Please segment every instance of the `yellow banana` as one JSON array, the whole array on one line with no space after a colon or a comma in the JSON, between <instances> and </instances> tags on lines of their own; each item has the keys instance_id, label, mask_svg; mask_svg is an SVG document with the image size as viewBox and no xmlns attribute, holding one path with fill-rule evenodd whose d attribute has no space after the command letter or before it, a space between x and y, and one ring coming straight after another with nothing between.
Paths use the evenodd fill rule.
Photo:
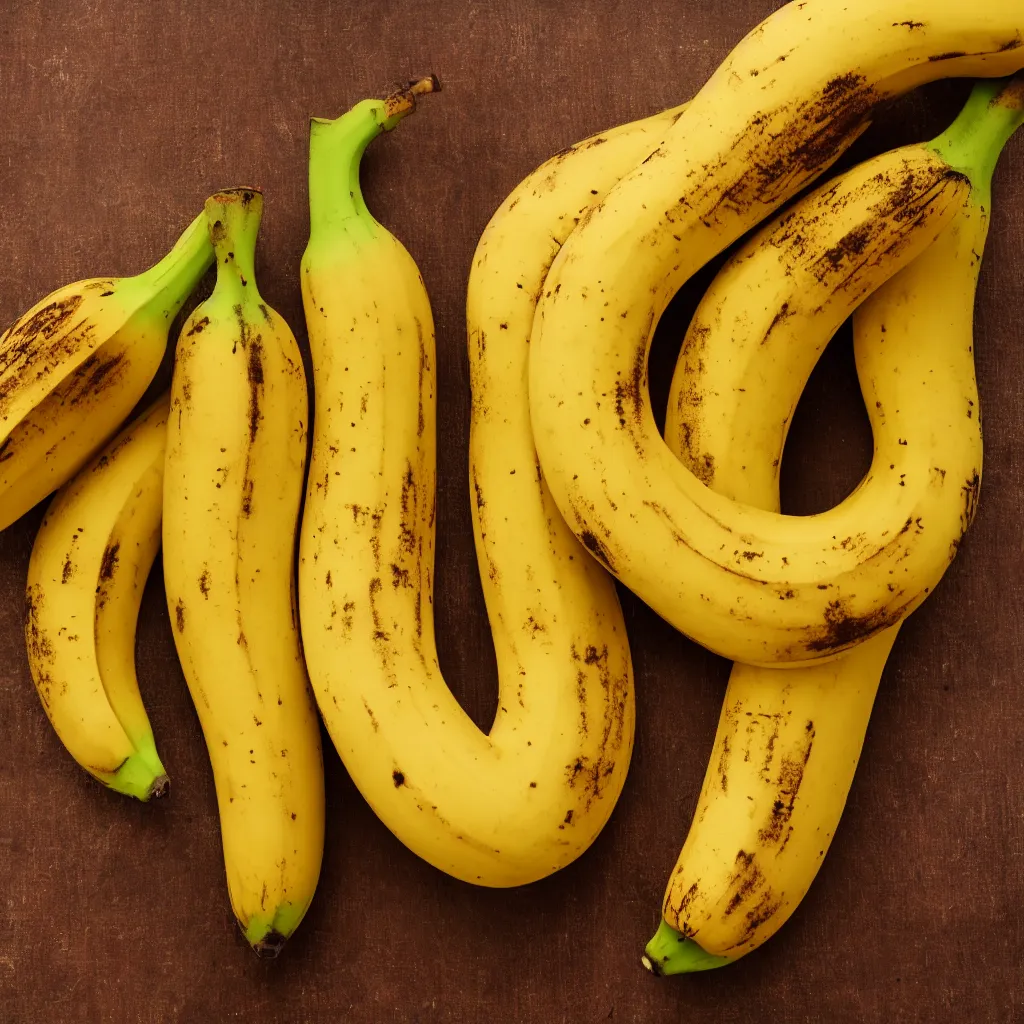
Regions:
<instances>
[{"instance_id":1,"label":"yellow banana","mask_svg":"<svg viewBox=\"0 0 1024 1024\"><path fill-rule=\"evenodd\" d=\"M779 506L778 468L790 415L821 348L865 292L874 292L854 314L856 366L876 437L874 466L858 489L866 490L880 461L883 469L908 446L940 476L972 479L964 495L948 488L941 497L967 528L975 511L981 464L981 434L973 358L972 322L975 287L988 224L991 170L1008 134L1024 117L1024 90L1017 80L1000 92L1001 82L978 84L961 115L936 147L971 168L971 192L961 196L949 224L912 263L907 258L933 237L933 227L917 220L903 252L886 246L862 262L837 292L800 277L799 262L779 238L803 233L808 256L832 251L841 211L821 207L861 172L903 159L901 150L871 161L797 204L733 257L711 285L690 327L673 384L665 441L692 467L715 466L710 486L733 498L776 510ZM783 670L734 665L707 771L689 834L666 889L661 928L646 950L645 964L660 973L684 973L725 964L761 945L787 920L812 883L838 825L858 760L871 708L898 627L891 627L828 663ZM763 329L791 309L767 342ZM901 234L897 221L887 219L890 232Z\"/></svg>"},{"instance_id":2,"label":"yellow banana","mask_svg":"<svg viewBox=\"0 0 1024 1024\"><path fill-rule=\"evenodd\" d=\"M35 540L29 564L26 598L26 640L30 669L46 713L66 748L87 771L112 789L144 800L166 793L167 779L138 689L134 663L136 626L143 589L159 547L163 473L168 403L165 395L117 436L98 457L61 488L50 505Z\"/></svg>"},{"instance_id":3,"label":"yellow banana","mask_svg":"<svg viewBox=\"0 0 1024 1024\"><path fill-rule=\"evenodd\" d=\"M163 534L165 588L177 652L199 716L214 772L230 900L239 925L258 954L274 957L301 920L312 899L321 866L324 830L324 784L318 721L303 664L295 602L294 555L306 451L307 389L298 346L286 323L261 298L254 278L254 251L262 209L260 192L233 188L208 199L205 214L217 258L217 281L212 295L196 309L183 328L175 358L166 467Z\"/></svg>"},{"instance_id":4,"label":"yellow banana","mask_svg":"<svg viewBox=\"0 0 1024 1024\"><path fill-rule=\"evenodd\" d=\"M313 122L310 155L311 235L302 265L302 288L313 359L316 399L313 450L300 547L300 611L309 672L328 730L355 783L387 826L418 855L457 878L487 886L515 886L546 876L580 856L604 825L621 789L633 744L633 688L625 630L611 584L557 524L545 522L525 410L525 335L531 320L514 306L517 282L536 291L544 267L528 264L512 279L501 268L518 257L496 216L473 261L499 270L510 321L494 337L495 364L474 357L477 442L503 430L508 451L492 451L508 484L492 487L493 478L477 477L473 496L488 596L499 670L499 707L490 733L481 732L460 707L438 669L432 610L435 482L434 326L424 284L408 252L367 211L358 186L359 160L368 141L406 114L425 81L383 102L365 101L334 122ZM475 272L470 288L471 347L483 348L478 290L484 278ZM499 379L513 390L514 419L503 426L489 418L481 406L501 407ZM511 369L499 366L507 334ZM500 536L509 543L508 555L489 541ZM531 242L544 253L551 242L546 235Z\"/></svg>"},{"instance_id":5,"label":"yellow banana","mask_svg":"<svg viewBox=\"0 0 1024 1024\"><path fill-rule=\"evenodd\" d=\"M117 431L144 394L161 364L172 320L214 257L201 216L191 223L168 254L150 269L134 277L92 279L68 285L48 295L12 324L0 338L0 529L5 528L66 481Z\"/></svg>"},{"instance_id":6,"label":"yellow banana","mask_svg":"<svg viewBox=\"0 0 1024 1024\"><path fill-rule=\"evenodd\" d=\"M540 463L554 500L576 535L619 579L680 630L722 655L756 665L833 656L912 611L941 577L948 560L934 557L957 538L909 528L899 503L874 506L866 519L850 519L847 506L812 517L787 517L731 501L711 491L676 459L658 434L646 391L647 351L653 329L666 304L693 272L830 165L866 125L876 104L925 81L948 75L1003 76L1024 65L1024 3L985 0L966 6L954 0L873 0L845 7L823 0L784 5L742 41L666 133L665 141L584 216L551 265L533 329L529 373L531 415Z\"/></svg>"}]
</instances>

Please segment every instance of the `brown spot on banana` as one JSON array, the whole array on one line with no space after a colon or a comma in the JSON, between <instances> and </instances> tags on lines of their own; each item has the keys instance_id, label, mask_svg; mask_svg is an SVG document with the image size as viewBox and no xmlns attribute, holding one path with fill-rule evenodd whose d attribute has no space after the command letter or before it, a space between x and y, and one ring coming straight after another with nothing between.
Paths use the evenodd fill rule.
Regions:
<instances>
[{"instance_id":1,"label":"brown spot on banana","mask_svg":"<svg viewBox=\"0 0 1024 1024\"><path fill-rule=\"evenodd\" d=\"M262 345L259 337L249 340L247 362L247 375L250 391L248 413L249 436L250 444L254 442L256 437L262 415L261 407L264 387L264 375L262 359Z\"/></svg>"},{"instance_id":2,"label":"brown spot on banana","mask_svg":"<svg viewBox=\"0 0 1024 1024\"><path fill-rule=\"evenodd\" d=\"M802 748L793 755L785 754L780 758L780 767L777 782L777 796L773 804L767 823L759 832L759 841L767 847L785 843L784 832L788 825L794 811L796 799L802 784L804 773L812 752L815 734L813 721L806 722L802 739Z\"/></svg>"},{"instance_id":3,"label":"brown spot on banana","mask_svg":"<svg viewBox=\"0 0 1024 1024\"><path fill-rule=\"evenodd\" d=\"M99 573L99 577L100 581L108 581L112 579L115 574L119 564L119 555L120 541L115 541L112 543L108 543L103 553Z\"/></svg>"}]
</instances>

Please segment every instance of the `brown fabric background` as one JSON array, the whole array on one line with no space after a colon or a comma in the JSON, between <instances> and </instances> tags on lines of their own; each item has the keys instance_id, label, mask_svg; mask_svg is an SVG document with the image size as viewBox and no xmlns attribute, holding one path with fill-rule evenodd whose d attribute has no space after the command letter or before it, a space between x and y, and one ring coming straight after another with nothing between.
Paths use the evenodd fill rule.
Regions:
<instances>
[{"instance_id":1,"label":"brown fabric background","mask_svg":"<svg viewBox=\"0 0 1024 1024\"><path fill-rule=\"evenodd\" d=\"M440 874L402 848L360 799L328 744L328 842L318 898L278 962L258 962L234 927L226 896L212 781L196 718L175 659L157 563L138 629L140 679L173 787L169 801L146 807L102 790L61 749L31 685L21 638L22 590L38 509L0 535L0 1014L2 1022L367 1022L828 1021L1024 1020L1024 696L1023 454L1024 137L1009 145L997 177L995 213L979 296L977 357L987 442L981 513L944 584L903 630L888 666L845 817L817 882L794 918L770 944L732 967L700 976L655 980L638 964L699 790L729 666L684 639L624 593L636 667L639 724L632 774L611 823L583 859L551 879L514 891L478 890ZM436 612L441 660L454 692L484 728L494 710L497 684L472 545L466 486L469 401L463 303L471 251L492 210L524 175L554 151L592 132L675 104L697 89L740 36L779 5L776 0L591 0L542 3L510 0L186 2L3 0L0 24L0 317L5 323L54 287L88 275L133 273L159 257L216 188L253 182L265 188L266 210L258 269L261 289L305 343L297 271L307 231L305 171L307 115L332 115L412 74L436 71L446 87L393 135L374 143L364 171L369 204L417 258L432 295L438 329L440 476ZM787 511L814 512L840 500L868 464L870 441L845 332L824 357L793 425L783 481ZM855 149L858 157L941 130L968 91L964 83L938 83L889 110ZM663 407L674 354L702 281L684 292L659 332L652 362L654 400Z\"/></svg>"}]
</instances>

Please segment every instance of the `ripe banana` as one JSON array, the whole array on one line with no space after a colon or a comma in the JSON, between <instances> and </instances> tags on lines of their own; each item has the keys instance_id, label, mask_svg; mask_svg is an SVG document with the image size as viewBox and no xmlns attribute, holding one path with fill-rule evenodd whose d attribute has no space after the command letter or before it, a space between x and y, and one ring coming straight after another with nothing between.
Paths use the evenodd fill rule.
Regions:
<instances>
[{"instance_id":1,"label":"ripe banana","mask_svg":"<svg viewBox=\"0 0 1024 1024\"><path fill-rule=\"evenodd\" d=\"M190 224L169 253L150 269L134 277L89 279L66 286L45 297L17 320L0 337L0 529L5 528L72 477L119 428L142 397L161 364L173 318L214 257L201 216Z\"/></svg>"},{"instance_id":2,"label":"ripe banana","mask_svg":"<svg viewBox=\"0 0 1024 1024\"><path fill-rule=\"evenodd\" d=\"M324 831L324 785L318 720L303 665L295 600L294 555L306 452L307 390L298 346L286 323L261 298L254 278L254 251L262 210L262 195L254 189L232 189L209 198L204 212L217 259L217 281L212 295L196 309L183 328L175 358L166 467L163 534L165 588L177 652L199 716L214 772L230 900L240 926L259 956L275 956L301 920L312 899L321 866Z\"/></svg>"},{"instance_id":3,"label":"ripe banana","mask_svg":"<svg viewBox=\"0 0 1024 1024\"><path fill-rule=\"evenodd\" d=\"M654 327L667 302L694 271L829 166L864 128L876 104L925 81L948 75L1002 76L1024 65L1024 3L984 0L965 6L954 0L875 0L841 7L826 0L808 0L783 6L742 41L667 133L665 142L584 216L553 262L534 323L529 373L531 415L540 462L555 502L579 539L627 586L676 627L719 654L754 665L831 656L892 624L915 608L943 571L895 506L876 508L868 521L842 533L833 512L814 517L782 517L716 495L678 461L658 434L646 391L647 351Z\"/></svg>"},{"instance_id":4,"label":"ripe banana","mask_svg":"<svg viewBox=\"0 0 1024 1024\"><path fill-rule=\"evenodd\" d=\"M329 732L354 781L383 822L415 853L454 877L485 886L515 886L546 876L580 856L604 825L622 787L633 743L633 688L627 641L612 585L557 525L544 519L524 404L526 316L514 306L517 282L535 291L544 269L530 264L504 280L508 322L495 329L493 371L474 354L477 441L503 431L508 451L491 450L503 487L477 476L474 496L481 555L499 669L499 707L490 733L480 732L447 688L438 667L432 611L435 489L434 327L424 284L408 252L367 211L358 187L359 158L372 137L393 127L431 83L422 82L384 102L365 101L334 122L313 121L310 151L311 236L302 264L302 288L313 359L316 402L313 449L300 548L300 611L309 673ZM478 249L475 265L501 268L517 261L515 242L494 221ZM478 293L484 278L476 272L470 287L470 323L477 350L483 346ZM506 399L522 410L503 426L482 408ZM507 333L510 349L509 369L499 365ZM551 243L547 236L531 241L545 255ZM491 538L513 538L506 554ZM497 395L499 377L515 396Z\"/></svg>"},{"instance_id":5,"label":"ripe banana","mask_svg":"<svg viewBox=\"0 0 1024 1024\"><path fill-rule=\"evenodd\" d=\"M168 405L166 394L118 435L98 457L61 488L50 505L32 547L26 594L26 643L31 674L46 713L62 742L79 764L110 788L142 800L165 795L168 783L139 692L134 663L136 625L144 586L160 544L162 488Z\"/></svg>"},{"instance_id":6,"label":"ripe banana","mask_svg":"<svg viewBox=\"0 0 1024 1024\"><path fill-rule=\"evenodd\" d=\"M942 473L956 459L973 474L967 505L947 489L943 500L969 524L976 506L981 460L981 431L973 358L972 322L975 287L989 219L991 173L1006 138L1024 117L1024 87L1017 81L1000 93L1001 82L979 83L956 124L933 145L961 166L971 165L971 191L960 200L951 223L925 251L884 284L881 278L908 261L886 249L876 263L863 262L843 293L825 294L811 282L796 285L807 305L801 310L787 285L798 280L796 261L774 260L766 250L779 230L806 232L808 252L826 253L833 243L828 225L820 229L816 196L807 197L735 256L712 284L691 325L673 384L666 441L695 470L706 457L716 467L711 486L732 498L778 510L778 467L790 415L818 354L858 294L882 284L854 314L857 369L876 439L875 463L897 457L905 442ZM826 664L782 670L735 664L729 681L715 743L690 831L667 887L660 930L648 946L644 963L661 974L691 972L730 962L764 943L788 918L811 885L837 827L855 771L881 673L898 630L895 625ZM785 308L792 301L793 315L785 319L788 347L762 343L764 322ZM774 264L780 289L757 263ZM686 396L698 393L704 398L697 406ZM865 166L894 160L892 153ZM759 282L769 299L757 298ZM735 397L749 383L745 400Z\"/></svg>"}]
</instances>

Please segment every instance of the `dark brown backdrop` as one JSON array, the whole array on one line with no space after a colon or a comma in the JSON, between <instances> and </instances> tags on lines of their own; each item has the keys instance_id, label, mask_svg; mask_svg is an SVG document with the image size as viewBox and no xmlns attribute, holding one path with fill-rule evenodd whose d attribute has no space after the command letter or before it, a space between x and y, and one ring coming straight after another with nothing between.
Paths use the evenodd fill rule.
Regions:
<instances>
[{"instance_id":1,"label":"dark brown backdrop","mask_svg":"<svg viewBox=\"0 0 1024 1024\"><path fill-rule=\"evenodd\" d=\"M1024 1018L1024 765L1022 500L1024 493L1022 371L1024 144L1010 144L997 178L995 218L980 290L977 353L987 444L981 513L945 583L903 630L888 667L845 818L813 891L775 941L732 967L701 976L655 980L638 963L699 789L729 666L682 638L625 594L638 683L638 732L632 774L611 823L584 858L555 877L518 891L480 891L438 873L405 850L363 804L328 745L328 846L319 892L306 920L278 962L258 962L239 936L228 911L211 778L200 731L174 655L158 570L149 584L139 629L139 676L174 787L169 802L146 807L102 790L60 748L31 685L21 639L22 588L39 509L0 535L0 1020L5 1022L406 1021L596 1022L601 1021L1010 1021ZM462 305L470 256L489 214L521 177L554 151L592 132L678 102L697 89L740 36L779 5L770 0L622 0L541 4L510 0L181 2L4 0L0 17L0 319L6 322L55 286L87 275L132 273L159 256L214 189L238 183L263 185L267 204L258 271L263 293L304 339L297 269L307 230L305 164L307 115L331 115L413 73L437 72L446 90L373 150L364 173L369 203L417 257L433 298L438 331L440 466L437 614L441 661L454 691L485 728L495 707L495 671L472 548L465 482L469 399ZM783 480L787 511L817 511L840 499L869 461L870 441L844 334L824 357L793 425ZM965 83L941 83L898 105L857 147L858 156L939 130L966 93ZM698 287L692 287L661 329L653 358L656 402L664 404L667 372Z\"/></svg>"}]
</instances>

